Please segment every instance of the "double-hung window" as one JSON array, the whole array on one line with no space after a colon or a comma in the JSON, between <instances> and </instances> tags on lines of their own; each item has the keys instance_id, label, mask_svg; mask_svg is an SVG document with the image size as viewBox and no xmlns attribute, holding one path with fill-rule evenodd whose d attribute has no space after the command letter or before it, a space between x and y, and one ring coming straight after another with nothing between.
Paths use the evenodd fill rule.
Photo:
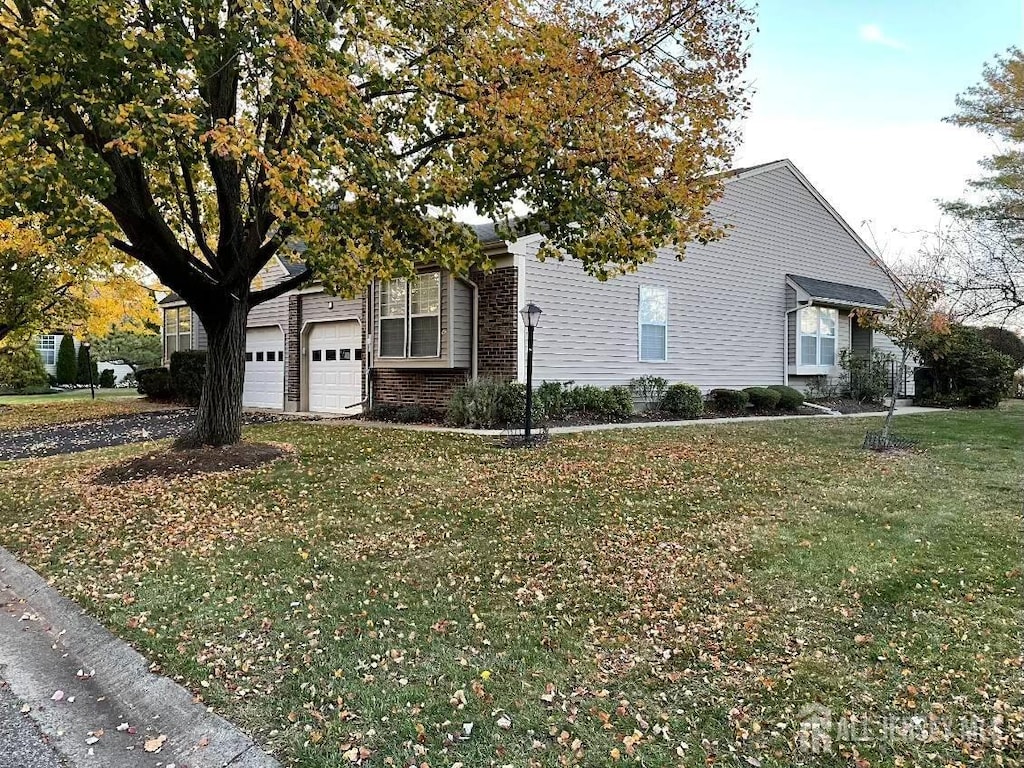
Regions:
<instances>
[{"instance_id":1,"label":"double-hung window","mask_svg":"<svg viewBox=\"0 0 1024 768\"><path fill-rule=\"evenodd\" d=\"M667 360L668 293L666 289L657 286L641 285L639 289L639 360L643 362L663 362Z\"/></svg>"},{"instance_id":2,"label":"double-hung window","mask_svg":"<svg viewBox=\"0 0 1024 768\"><path fill-rule=\"evenodd\" d=\"M192 326L192 317L191 310L187 307L165 309L164 320L164 339L166 356L168 359L173 352L191 350Z\"/></svg>"},{"instance_id":3,"label":"double-hung window","mask_svg":"<svg viewBox=\"0 0 1024 768\"><path fill-rule=\"evenodd\" d=\"M427 272L408 280L399 279L382 282L380 292L380 309L379 348L381 358L437 358L440 354L440 298L441 288L439 272Z\"/></svg>"},{"instance_id":4,"label":"double-hung window","mask_svg":"<svg viewBox=\"0 0 1024 768\"><path fill-rule=\"evenodd\" d=\"M828 369L836 365L837 349L838 310L824 307L811 306L799 310L797 322L798 332L798 366L802 368Z\"/></svg>"},{"instance_id":5,"label":"double-hung window","mask_svg":"<svg viewBox=\"0 0 1024 768\"><path fill-rule=\"evenodd\" d=\"M44 365L49 366L55 365L56 361L56 336L51 334L39 336L38 349L41 358Z\"/></svg>"}]
</instances>

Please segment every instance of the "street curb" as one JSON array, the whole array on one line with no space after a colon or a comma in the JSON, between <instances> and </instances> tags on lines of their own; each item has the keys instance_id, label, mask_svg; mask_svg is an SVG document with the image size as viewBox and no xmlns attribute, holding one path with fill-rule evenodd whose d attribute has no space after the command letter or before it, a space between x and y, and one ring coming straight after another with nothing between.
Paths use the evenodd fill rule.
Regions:
<instances>
[{"instance_id":1,"label":"street curb","mask_svg":"<svg viewBox=\"0 0 1024 768\"><path fill-rule=\"evenodd\" d=\"M0 547L0 637L0 672L14 694L32 709L30 714L51 738L54 746L73 766L149 766L176 764L192 768L280 768L280 764L231 723L195 702L192 693L167 678L150 672L148 661L49 585L44 578ZM66 679L65 690L80 692L74 705L58 706L50 699L59 682ZM146 753L141 746L147 733L165 734L168 738L158 753ZM107 735L93 747L86 746L84 735L103 726ZM138 734L114 733L117 722L111 723L109 718L138 725ZM74 675L78 669L94 672L86 681ZM12 613L22 615L12 622Z\"/></svg>"}]
</instances>

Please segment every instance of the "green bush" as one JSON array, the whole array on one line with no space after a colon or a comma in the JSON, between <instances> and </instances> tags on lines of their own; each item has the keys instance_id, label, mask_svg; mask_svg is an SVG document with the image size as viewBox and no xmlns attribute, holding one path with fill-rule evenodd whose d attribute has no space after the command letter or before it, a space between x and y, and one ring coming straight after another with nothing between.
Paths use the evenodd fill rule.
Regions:
<instances>
[{"instance_id":1,"label":"green bush","mask_svg":"<svg viewBox=\"0 0 1024 768\"><path fill-rule=\"evenodd\" d=\"M450 400L446 413L447 421L456 426L478 428L491 428L496 421L496 404L498 389L502 386L500 382L487 379L480 379L471 381L455 390Z\"/></svg>"},{"instance_id":2,"label":"green bush","mask_svg":"<svg viewBox=\"0 0 1024 768\"><path fill-rule=\"evenodd\" d=\"M56 376L58 385L72 385L76 383L78 367L76 352L73 338L69 333L62 337L58 350L56 365Z\"/></svg>"},{"instance_id":3,"label":"green bush","mask_svg":"<svg viewBox=\"0 0 1024 768\"><path fill-rule=\"evenodd\" d=\"M979 332L982 337L994 350L1010 357L1016 370L1024 369L1024 340L1021 336L1006 328L990 326L981 328Z\"/></svg>"},{"instance_id":4,"label":"green bush","mask_svg":"<svg viewBox=\"0 0 1024 768\"><path fill-rule=\"evenodd\" d=\"M616 420L627 420L634 414L634 399L630 388L626 386L613 386L604 392L604 415Z\"/></svg>"},{"instance_id":5,"label":"green bush","mask_svg":"<svg viewBox=\"0 0 1024 768\"><path fill-rule=\"evenodd\" d=\"M774 410L779 404L781 397L781 393L767 387L749 387L742 390L747 394L749 402L754 409L761 412Z\"/></svg>"},{"instance_id":6,"label":"green bush","mask_svg":"<svg viewBox=\"0 0 1024 768\"><path fill-rule=\"evenodd\" d=\"M695 385L679 383L668 386L663 396L661 407L665 412L677 418L686 419L692 419L699 418L703 411L704 403L700 390Z\"/></svg>"},{"instance_id":7,"label":"green bush","mask_svg":"<svg viewBox=\"0 0 1024 768\"><path fill-rule=\"evenodd\" d=\"M604 390L592 385L576 387L569 391L568 398L570 410L581 415L596 416L603 416L608 404Z\"/></svg>"},{"instance_id":8,"label":"green bush","mask_svg":"<svg viewBox=\"0 0 1024 768\"><path fill-rule=\"evenodd\" d=\"M534 391L534 399L540 409L548 419L560 420L569 415L570 403L571 382L566 383L545 381Z\"/></svg>"},{"instance_id":9,"label":"green bush","mask_svg":"<svg viewBox=\"0 0 1024 768\"><path fill-rule=\"evenodd\" d=\"M154 400L168 400L173 398L174 391L172 387L170 371L165 367L152 368L139 370L136 374L139 394L145 395Z\"/></svg>"},{"instance_id":10,"label":"green bush","mask_svg":"<svg viewBox=\"0 0 1024 768\"><path fill-rule=\"evenodd\" d=\"M110 389L115 387L116 383L114 370L107 368L102 371L99 376L98 384L101 388Z\"/></svg>"},{"instance_id":11,"label":"green bush","mask_svg":"<svg viewBox=\"0 0 1024 768\"><path fill-rule=\"evenodd\" d=\"M802 392L792 387L784 385L770 385L768 388L779 393L780 397L778 407L784 410L795 410L803 404L805 398Z\"/></svg>"},{"instance_id":12,"label":"green bush","mask_svg":"<svg viewBox=\"0 0 1024 768\"><path fill-rule=\"evenodd\" d=\"M96 359L90 354L91 348L84 343L79 345L76 363L76 378L75 383L81 386L88 386L97 382L98 378L98 364Z\"/></svg>"},{"instance_id":13,"label":"green bush","mask_svg":"<svg viewBox=\"0 0 1024 768\"><path fill-rule=\"evenodd\" d=\"M1014 365L1012 358L994 350L976 329L963 326L954 326L946 339L942 341L942 355L932 360L929 367L915 371L915 401L928 404L975 407L996 407L1002 398L1010 394L1012 388Z\"/></svg>"},{"instance_id":14,"label":"green bush","mask_svg":"<svg viewBox=\"0 0 1024 768\"><path fill-rule=\"evenodd\" d=\"M863 403L881 403L889 394L891 384L890 378L894 356L876 349L868 356L854 355L850 349L845 349L840 352L839 363L842 373L840 379L840 388L853 399Z\"/></svg>"},{"instance_id":15,"label":"green bush","mask_svg":"<svg viewBox=\"0 0 1024 768\"><path fill-rule=\"evenodd\" d=\"M747 392L725 388L717 388L710 391L707 398L716 412L723 413L739 413L745 409L748 403L748 397Z\"/></svg>"},{"instance_id":16,"label":"green bush","mask_svg":"<svg viewBox=\"0 0 1024 768\"><path fill-rule=\"evenodd\" d=\"M49 388L48 376L38 352L32 347L23 347L18 349L0 351L0 391L9 392L20 392L27 389L41 390Z\"/></svg>"},{"instance_id":17,"label":"green bush","mask_svg":"<svg viewBox=\"0 0 1024 768\"><path fill-rule=\"evenodd\" d=\"M636 400L640 401L644 410L657 410L661 408L664 395L668 386L667 380L661 377L653 376L643 376L635 378L630 381L629 387Z\"/></svg>"},{"instance_id":18,"label":"green bush","mask_svg":"<svg viewBox=\"0 0 1024 768\"><path fill-rule=\"evenodd\" d=\"M207 353L202 350L188 350L171 353L170 361L170 367L169 371L172 390L176 398L193 405L198 403L201 396L206 369Z\"/></svg>"}]
</instances>

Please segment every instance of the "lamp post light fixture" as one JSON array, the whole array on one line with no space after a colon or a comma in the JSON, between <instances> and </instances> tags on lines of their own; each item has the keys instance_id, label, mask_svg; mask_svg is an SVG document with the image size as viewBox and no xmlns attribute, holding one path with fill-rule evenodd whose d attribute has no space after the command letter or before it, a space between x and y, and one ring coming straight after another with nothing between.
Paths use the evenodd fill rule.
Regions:
<instances>
[{"instance_id":1,"label":"lamp post light fixture","mask_svg":"<svg viewBox=\"0 0 1024 768\"><path fill-rule=\"evenodd\" d=\"M86 356L86 365L88 373L91 393L91 399L95 400L95 385L91 357L91 346L89 342L82 342L82 346L84 347Z\"/></svg>"},{"instance_id":2,"label":"lamp post light fixture","mask_svg":"<svg viewBox=\"0 0 1024 768\"><path fill-rule=\"evenodd\" d=\"M528 446L531 440L532 414L532 375L534 340L534 332L539 323L542 312L539 306L531 302L519 311L527 330L526 389L524 444Z\"/></svg>"}]
</instances>

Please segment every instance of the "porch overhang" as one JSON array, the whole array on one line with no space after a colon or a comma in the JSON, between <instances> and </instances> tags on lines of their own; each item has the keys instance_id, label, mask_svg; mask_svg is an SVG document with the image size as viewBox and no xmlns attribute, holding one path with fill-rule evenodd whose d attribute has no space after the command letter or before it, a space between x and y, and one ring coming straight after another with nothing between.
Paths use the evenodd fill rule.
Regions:
<instances>
[{"instance_id":1,"label":"porch overhang","mask_svg":"<svg viewBox=\"0 0 1024 768\"><path fill-rule=\"evenodd\" d=\"M787 284L795 290L798 304L811 304L847 308L860 308L878 310L887 310L891 305L885 296L875 289L794 275L786 275Z\"/></svg>"}]
</instances>

